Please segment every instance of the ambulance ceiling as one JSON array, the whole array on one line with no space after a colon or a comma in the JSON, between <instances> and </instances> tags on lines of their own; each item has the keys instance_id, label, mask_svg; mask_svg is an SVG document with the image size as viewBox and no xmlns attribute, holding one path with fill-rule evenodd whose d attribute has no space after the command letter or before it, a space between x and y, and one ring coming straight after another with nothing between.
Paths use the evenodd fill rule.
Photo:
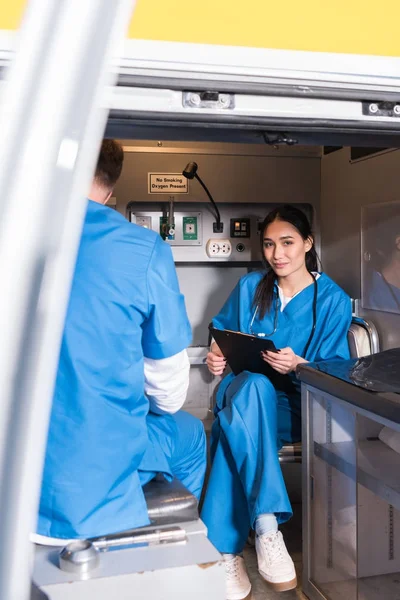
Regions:
<instances>
[{"instance_id":1,"label":"ambulance ceiling","mask_svg":"<svg viewBox=\"0 0 400 600\"><path fill-rule=\"evenodd\" d=\"M302 124L292 121L280 126L256 124L245 124L182 122L176 122L165 119L158 120L138 118L134 115L127 114L123 115L111 112L106 129L106 136L128 140L150 140L154 141L165 140L173 142L207 142L245 144L258 144L270 146L286 146L290 147L309 146L345 146L395 148L400 147L400 132L384 131L374 128L359 130L349 127L344 127L340 123L325 125L310 123Z\"/></svg>"}]
</instances>

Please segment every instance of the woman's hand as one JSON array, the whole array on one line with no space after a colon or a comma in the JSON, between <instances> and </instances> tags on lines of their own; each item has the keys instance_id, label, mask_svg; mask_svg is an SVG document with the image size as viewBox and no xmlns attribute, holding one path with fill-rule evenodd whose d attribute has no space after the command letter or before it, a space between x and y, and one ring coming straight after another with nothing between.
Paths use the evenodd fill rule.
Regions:
<instances>
[{"instance_id":1,"label":"woman's hand","mask_svg":"<svg viewBox=\"0 0 400 600\"><path fill-rule=\"evenodd\" d=\"M226 365L226 360L221 351L218 345L214 341L211 346L210 351L207 355L206 359L206 363L210 372L214 375L221 375L225 369Z\"/></svg>"},{"instance_id":2,"label":"woman's hand","mask_svg":"<svg viewBox=\"0 0 400 600\"><path fill-rule=\"evenodd\" d=\"M301 357L295 354L289 346L285 348L281 349L279 353L272 352L268 351L261 353L262 359L266 362L279 373L283 374L287 374L295 370L298 364L302 363L306 363L307 361Z\"/></svg>"}]
</instances>

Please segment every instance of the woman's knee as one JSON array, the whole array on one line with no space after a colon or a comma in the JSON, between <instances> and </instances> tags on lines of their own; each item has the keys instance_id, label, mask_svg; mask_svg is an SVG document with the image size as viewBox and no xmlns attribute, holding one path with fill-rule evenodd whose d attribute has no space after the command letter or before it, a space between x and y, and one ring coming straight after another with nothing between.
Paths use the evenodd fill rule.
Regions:
<instances>
[{"instance_id":1,"label":"woman's knee","mask_svg":"<svg viewBox=\"0 0 400 600\"><path fill-rule=\"evenodd\" d=\"M270 408L276 411L277 402L276 391L269 379L264 375L245 371L239 374L232 383L229 390L230 403L235 406L239 406L243 403L247 404L250 400L254 404L259 404L266 408Z\"/></svg>"},{"instance_id":2,"label":"woman's knee","mask_svg":"<svg viewBox=\"0 0 400 600\"><path fill-rule=\"evenodd\" d=\"M236 376L234 381L237 387L244 388L250 387L251 388L259 388L264 391L269 391L275 394L275 390L270 380L264 375L259 373L255 373L247 371L244 371Z\"/></svg>"}]
</instances>

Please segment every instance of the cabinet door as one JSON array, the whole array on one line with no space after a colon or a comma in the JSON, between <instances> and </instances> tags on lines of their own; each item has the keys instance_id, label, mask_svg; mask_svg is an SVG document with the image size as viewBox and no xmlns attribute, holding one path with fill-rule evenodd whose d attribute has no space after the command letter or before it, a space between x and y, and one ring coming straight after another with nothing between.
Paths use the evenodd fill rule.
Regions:
<instances>
[{"instance_id":1,"label":"cabinet door","mask_svg":"<svg viewBox=\"0 0 400 600\"><path fill-rule=\"evenodd\" d=\"M357 594L357 491L356 470L355 415L338 403L316 393L309 395L309 408L308 469L310 481L309 489L308 560L309 569L308 576L311 583L326 597L332 600L357 600Z\"/></svg>"}]
</instances>

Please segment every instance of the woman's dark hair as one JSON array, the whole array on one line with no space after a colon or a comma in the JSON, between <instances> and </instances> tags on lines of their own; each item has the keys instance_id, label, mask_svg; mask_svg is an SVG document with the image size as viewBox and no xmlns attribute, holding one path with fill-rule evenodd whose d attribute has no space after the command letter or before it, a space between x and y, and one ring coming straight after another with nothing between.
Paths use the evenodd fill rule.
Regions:
<instances>
[{"instance_id":1,"label":"woman's dark hair","mask_svg":"<svg viewBox=\"0 0 400 600\"><path fill-rule=\"evenodd\" d=\"M264 236L266 228L272 223L277 220L289 223L296 228L298 232L305 241L309 238L314 239L310 223L304 212L292 205L285 204L272 210L267 216L262 224L260 231L260 245L262 261L263 265L267 272L258 284L253 301L253 308L258 307L260 319L264 317L267 311L271 308L274 297L274 286L276 278L276 274L270 266L264 255ZM306 254L306 267L309 272L318 270L319 262L314 243L311 248Z\"/></svg>"}]
</instances>

